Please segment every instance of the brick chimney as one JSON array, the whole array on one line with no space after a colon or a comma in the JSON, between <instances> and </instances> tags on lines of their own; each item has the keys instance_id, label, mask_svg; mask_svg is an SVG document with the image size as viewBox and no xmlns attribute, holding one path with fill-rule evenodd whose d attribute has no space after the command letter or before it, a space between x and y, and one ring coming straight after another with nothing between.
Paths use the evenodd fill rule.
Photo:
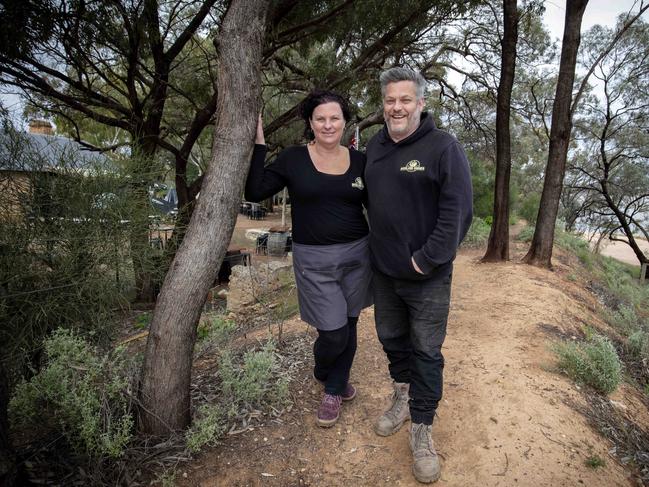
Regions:
<instances>
[{"instance_id":1,"label":"brick chimney","mask_svg":"<svg viewBox=\"0 0 649 487\"><path fill-rule=\"evenodd\" d=\"M35 134L54 135L54 131L50 121L34 119L29 122L29 132Z\"/></svg>"}]
</instances>

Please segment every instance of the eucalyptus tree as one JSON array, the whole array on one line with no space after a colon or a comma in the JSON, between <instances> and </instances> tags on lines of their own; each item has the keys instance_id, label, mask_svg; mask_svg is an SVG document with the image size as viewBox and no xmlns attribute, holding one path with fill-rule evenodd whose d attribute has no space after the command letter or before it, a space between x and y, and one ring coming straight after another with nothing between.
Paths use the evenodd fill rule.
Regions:
<instances>
[{"instance_id":1,"label":"eucalyptus tree","mask_svg":"<svg viewBox=\"0 0 649 487\"><path fill-rule=\"evenodd\" d=\"M215 90L204 90L201 97L192 97L184 124L176 124L171 131L165 120L165 109L171 96L184 98L186 92L182 84L174 83L174 73L194 51L204 49L195 37L218 22L224 6L220 0L159 0L100 2L72 2L64 0L41 0L38 4L55 19L43 27L36 24L36 32L31 36L38 43L0 52L0 83L19 89L32 105L49 114L64 118L76 129L82 120L88 119L103 125L120 129L127 133L131 154L140 162L133 167L132 197L146 207L148 203L147 189L157 151L161 146L177 156L178 191L182 198L190 189L183 178L187 155L203 129L210 122L216 99ZM146 258L148 243L148 217L144 211L140 219L133 216L131 246L138 299L148 301L154 300L154 284ZM208 62L194 70L208 72L211 66ZM182 133L180 140L172 140L170 132Z\"/></svg>"},{"instance_id":2,"label":"eucalyptus tree","mask_svg":"<svg viewBox=\"0 0 649 487\"><path fill-rule=\"evenodd\" d=\"M515 61L512 59L511 38L504 52L505 30L504 6L499 2L492 1L484 3L454 27L456 41L449 58L445 59L444 67L455 75L448 80L461 79L460 85L448 83L439 88L440 114L443 123L460 138L467 149L474 174L485 174L489 179L489 195L482 194L483 181L476 181L476 215L495 218L489 246L499 250L487 260L507 254L508 215L520 199L525 205L538 189L543 174L539 162L543 158L544 148L547 143L543 128L545 117L535 109L535 101L542 104L551 95L547 87L552 85L554 76L550 67L554 61L553 45L542 21L543 6L541 2L527 1L519 4L516 11L518 30ZM512 84L509 99L505 99L506 75L516 67L516 82ZM503 126L505 121L510 127L497 127L497 117ZM512 134L508 143L504 138L509 130ZM488 198L489 209L485 213L484 206ZM512 32L511 18L507 35ZM515 155L508 158L507 153Z\"/></svg>"},{"instance_id":3,"label":"eucalyptus tree","mask_svg":"<svg viewBox=\"0 0 649 487\"><path fill-rule=\"evenodd\" d=\"M649 68L649 25L639 19L604 57L598 57L600 43L614 38L616 30L597 25L586 34L584 44L584 64L596 63L592 75L600 88L598 96L592 96L584 101L583 114L576 119L576 131L586 156L576 164L569 165L570 189L580 193L580 202L586 207L582 214L591 219L595 216L607 229L606 234L610 239L628 243L641 264L649 262L649 257L638 243L638 239L649 240ZM619 24L623 25L626 19L621 17Z\"/></svg>"},{"instance_id":4,"label":"eucalyptus tree","mask_svg":"<svg viewBox=\"0 0 649 487\"><path fill-rule=\"evenodd\" d=\"M381 70L396 65L407 65L421 72L427 79L442 82L445 68L441 58L451 43L446 32L446 26L462 18L480 2L473 0L469 2L417 0L396 1L367 0L351 2L344 14L327 19L326 30L305 38L299 37L282 42L280 35L271 34L265 54L264 85L264 106L265 132L269 135L271 144L283 145L298 142L300 132L294 124L298 119L298 105L307 93L314 88L332 89L348 95L355 110L354 119L347 132L348 139L357 124L362 131L383 122L378 77ZM302 22L313 23L321 17L309 10L315 2L303 4L285 17L275 30L291 31L288 26Z\"/></svg>"},{"instance_id":5,"label":"eucalyptus tree","mask_svg":"<svg viewBox=\"0 0 649 487\"><path fill-rule=\"evenodd\" d=\"M560 202L573 123L573 117L585 92L588 88L588 82L599 62L611 52L631 27L649 7L644 1L637 4L637 12L628 14L605 45L601 47L597 56L591 63L586 73L580 81L577 91L574 95L573 90L578 50L581 39L581 22L588 0L567 1L559 75L552 111L552 120L548 158L545 173L544 183L535 230L530 249L522 261L543 267L551 267L551 261L556 221Z\"/></svg>"},{"instance_id":6,"label":"eucalyptus tree","mask_svg":"<svg viewBox=\"0 0 649 487\"><path fill-rule=\"evenodd\" d=\"M516 59L516 46L518 39L518 26L519 18L516 0L503 0L503 35L501 41L502 50L500 75L497 93L496 116L496 170L494 190L494 197L493 220L486 253L483 257L482 262L502 261L509 259L509 198L511 166L511 143L510 122L512 89L514 82Z\"/></svg>"}]
</instances>

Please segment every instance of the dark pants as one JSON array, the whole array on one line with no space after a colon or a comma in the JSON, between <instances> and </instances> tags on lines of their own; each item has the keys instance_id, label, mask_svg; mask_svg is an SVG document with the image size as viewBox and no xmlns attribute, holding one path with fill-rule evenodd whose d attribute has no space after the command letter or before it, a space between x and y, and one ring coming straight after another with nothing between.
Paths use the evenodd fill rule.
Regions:
<instances>
[{"instance_id":1,"label":"dark pants","mask_svg":"<svg viewBox=\"0 0 649 487\"><path fill-rule=\"evenodd\" d=\"M375 270L373 282L374 287L375 319L378 337L389 360L389 371L393 381L410 384L410 410L412 423L432 424L437 406L442 397L444 360L441 350L445 337L450 300L451 274L442 279L415 281L394 279Z\"/></svg>"},{"instance_id":2,"label":"dark pants","mask_svg":"<svg viewBox=\"0 0 649 487\"><path fill-rule=\"evenodd\" d=\"M335 330L318 330L318 337L314 344L314 357L315 361L314 376L319 380L325 383L325 393L335 395L342 395L347 385L357 346L357 317L348 317L348 322L342 327Z\"/></svg>"}]
</instances>

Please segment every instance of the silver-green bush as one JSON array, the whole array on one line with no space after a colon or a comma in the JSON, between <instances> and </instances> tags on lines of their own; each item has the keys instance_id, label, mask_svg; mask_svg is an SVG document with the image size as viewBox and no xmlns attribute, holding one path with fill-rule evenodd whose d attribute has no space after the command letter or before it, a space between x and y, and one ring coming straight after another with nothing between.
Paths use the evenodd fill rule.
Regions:
<instances>
[{"instance_id":1,"label":"silver-green bush","mask_svg":"<svg viewBox=\"0 0 649 487\"><path fill-rule=\"evenodd\" d=\"M119 457L132 437L133 419L128 392L130 388L133 364L128 361L122 349L106 354L101 353L73 332L60 329L44 342L46 361L44 367L28 381L21 382L17 387L9 405L10 418L15 425L35 423L36 418L43 418L43 411L47 411L56 419L61 430L75 449L91 457Z\"/></svg>"},{"instance_id":2,"label":"silver-green bush","mask_svg":"<svg viewBox=\"0 0 649 487\"><path fill-rule=\"evenodd\" d=\"M191 427L186 434L187 447L192 451L199 451L203 446L215 444L228 429L234 418L243 412L270 406L280 406L286 402L288 395L288 381L281 373L280 366L274 343L270 340L262 349L246 351L240 361L233 353L226 349L220 357L218 373L220 381L220 392L217 402L201 406Z\"/></svg>"},{"instance_id":3,"label":"silver-green bush","mask_svg":"<svg viewBox=\"0 0 649 487\"><path fill-rule=\"evenodd\" d=\"M607 394L613 392L620 383L622 375L622 365L616 350L611 341L600 335L595 334L588 337L585 342L574 343L570 342L560 343L554 347L559 359L559 368L574 380L592 387L598 391Z\"/></svg>"}]
</instances>

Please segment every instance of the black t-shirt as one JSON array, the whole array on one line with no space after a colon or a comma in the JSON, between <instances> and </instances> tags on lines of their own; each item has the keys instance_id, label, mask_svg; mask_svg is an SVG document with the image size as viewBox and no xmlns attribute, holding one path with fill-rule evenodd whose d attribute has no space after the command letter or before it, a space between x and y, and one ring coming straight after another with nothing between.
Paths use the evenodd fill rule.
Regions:
<instances>
[{"instance_id":1,"label":"black t-shirt","mask_svg":"<svg viewBox=\"0 0 649 487\"><path fill-rule=\"evenodd\" d=\"M266 146L257 144L254 148L249 175L246 183L245 198L250 201L260 201L274 195L286 186L291 199L292 209L292 238L296 243L311 245L325 245L350 242L366 236L369 230L362 206L366 199L366 192L363 176L365 164L365 155L350 148L350 167L346 173L339 175L326 174L317 170L311 159L306 146L292 146L281 152L275 161L265 167Z\"/></svg>"}]
</instances>

